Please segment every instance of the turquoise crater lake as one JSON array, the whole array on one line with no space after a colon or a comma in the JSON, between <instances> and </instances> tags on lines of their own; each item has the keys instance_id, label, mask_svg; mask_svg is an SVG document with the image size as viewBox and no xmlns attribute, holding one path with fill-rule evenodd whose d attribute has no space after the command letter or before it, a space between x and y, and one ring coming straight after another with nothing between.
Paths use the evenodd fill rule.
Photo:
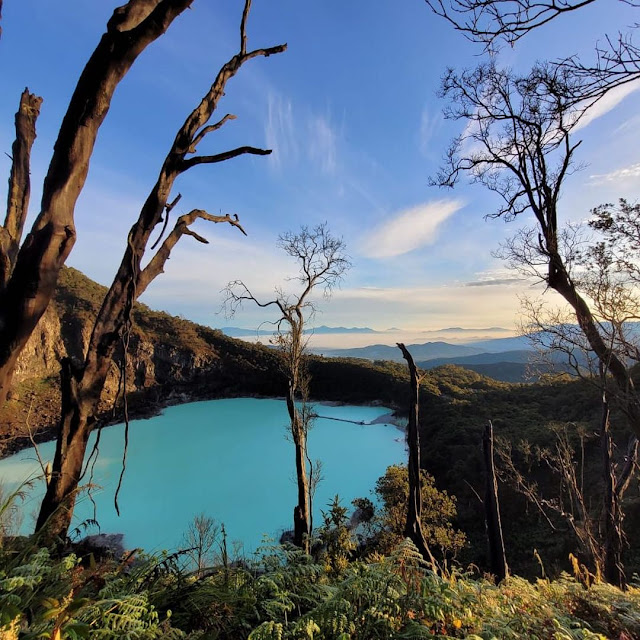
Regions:
<instances>
[{"instance_id":1,"label":"turquoise crater lake","mask_svg":"<svg viewBox=\"0 0 640 640\"><path fill-rule=\"evenodd\" d=\"M124 437L123 424L103 429L100 441L100 454L95 466L93 482L102 488L93 493L102 532L124 532L127 548L142 547L150 551L179 548L185 530L195 515L201 512L225 524L230 541L240 541L248 553L258 546L264 534L277 538L282 530L291 528L296 493L293 444L286 438L288 417L284 400L272 399L236 398L191 403L167 408L155 418L131 421L126 472L119 500L121 516L117 516L114 506L114 494L121 468ZM323 480L317 490L314 506L314 524L322 523L320 512L337 492L347 507L353 498L370 496L370 491L387 466L405 461L404 434L390 424L374 423L390 412L382 407L316 404L315 409L319 415L309 436L309 454L312 460L321 459ZM0 461L0 479L9 490L27 478L40 473L34 451L30 449ZM30 532L44 487L39 479L24 505L23 531ZM93 504L84 494L76 507L75 524L93 516ZM50 442L39 446L41 457L46 461L53 458L56 443ZM88 452L95 442L95 433L90 440Z\"/></svg>"}]
</instances>

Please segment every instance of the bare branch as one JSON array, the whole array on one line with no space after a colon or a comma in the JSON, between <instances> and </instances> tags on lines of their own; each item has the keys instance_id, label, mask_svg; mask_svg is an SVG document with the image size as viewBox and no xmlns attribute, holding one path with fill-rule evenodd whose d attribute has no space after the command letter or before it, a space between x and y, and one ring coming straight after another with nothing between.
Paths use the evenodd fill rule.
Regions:
<instances>
[{"instance_id":1,"label":"bare branch","mask_svg":"<svg viewBox=\"0 0 640 640\"><path fill-rule=\"evenodd\" d=\"M168 259L173 248L183 235L188 235L203 243L208 244L207 240L189 228L196 220L200 219L214 223L227 223L239 229L245 236L247 235L240 223L237 215L231 216L229 214L216 216L199 209L195 209L190 212L179 217L173 229L146 267L142 271L137 279L136 290L138 296L144 292L148 286L163 270L165 264Z\"/></svg>"},{"instance_id":2,"label":"bare branch","mask_svg":"<svg viewBox=\"0 0 640 640\"><path fill-rule=\"evenodd\" d=\"M165 215L164 220L163 227L158 238L155 243L151 246L151 250L155 249L161 240L167 228L169 219L169 215L171 211L180 200L182 196L181 196L180 192L172 202L167 204L165 208Z\"/></svg>"},{"instance_id":3,"label":"bare branch","mask_svg":"<svg viewBox=\"0 0 640 640\"><path fill-rule=\"evenodd\" d=\"M242 55L246 54L247 45L246 26L247 21L251 6L251 0L245 0L245 4L241 21L240 30L240 50Z\"/></svg>"},{"instance_id":4,"label":"bare branch","mask_svg":"<svg viewBox=\"0 0 640 640\"><path fill-rule=\"evenodd\" d=\"M590 4L596 0L552 0L545 2L533 0L450 0L447 6L443 0L425 0L430 8L439 16L444 18L471 41L483 44L487 50L496 49L501 39L512 45L529 32L546 24L564 14L574 11Z\"/></svg>"},{"instance_id":5,"label":"bare branch","mask_svg":"<svg viewBox=\"0 0 640 640\"><path fill-rule=\"evenodd\" d=\"M615 491L617 499L621 500L628 488L637 466L638 460L638 454L639 444L638 440L635 436L631 436L627 449L624 461L624 465L616 481Z\"/></svg>"},{"instance_id":6,"label":"bare branch","mask_svg":"<svg viewBox=\"0 0 640 640\"><path fill-rule=\"evenodd\" d=\"M195 153L197 146L202 139L208 134L217 130L223 126L227 121L236 119L236 116L232 114L226 114L223 118L216 123L205 127L201 129L195 137L189 150L189 153Z\"/></svg>"},{"instance_id":7,"label":"bare branch","mask_svg":"<svg viewBox=\"0 0 640 640\"><path fill-rule=\"evenodd\" d=\"M538 0L425 0L430 8L439 16L445 19L471 41L483 45L486 52L496 53L503 42L511 46L528 33L547 24L559 17L580 9L596 0L550 0L542 2ZM577 55L555 61L552 65L570 70L581 79L579 90L570 97L574 105L585 99L600 98L612 89L637 80L640 76L640 49L632 39L638 25L633 23L627 30L614 36L606 35L595 46L595 60L584 63ZM634 7L640 6L636 0L620 0Z\"/></svg>"},{"instance_id":8,"label":"bare branch","mask_svg":"<svg viewBox=\"0 0 640 640\"><path fill-rule=\"evenodd\" d=\"M262 156L271 154L273 150L267 150L249 146L244 146L228 151L213 155L205 156L195 156L183 161L181 167L181 171L185 171L196 165L203 164L212 164L226 161L244 154L260 155Z\"/></svg>"}]
</instances>

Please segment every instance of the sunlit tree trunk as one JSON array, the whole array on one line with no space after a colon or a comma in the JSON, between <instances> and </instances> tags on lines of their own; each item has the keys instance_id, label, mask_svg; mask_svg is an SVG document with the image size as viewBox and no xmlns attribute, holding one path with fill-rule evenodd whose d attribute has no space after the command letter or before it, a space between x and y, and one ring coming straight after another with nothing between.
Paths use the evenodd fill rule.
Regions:
<instances>
[{"instance_id":1,"label":"sunlit tree trunk","mask_svg":"<svg viewBox=\"0 0 640 640\"><path fill-rule=\"evenodd\" d=\"M494 445L493 426L490 420L485 427L483 438L483 449L485 468L485 497L484 502L489 551L490 572L500 581L504 580L508 574L508 568L506 558L500 514L498 496L498 489L494 461Z\"/></svg>"}]
</instances>

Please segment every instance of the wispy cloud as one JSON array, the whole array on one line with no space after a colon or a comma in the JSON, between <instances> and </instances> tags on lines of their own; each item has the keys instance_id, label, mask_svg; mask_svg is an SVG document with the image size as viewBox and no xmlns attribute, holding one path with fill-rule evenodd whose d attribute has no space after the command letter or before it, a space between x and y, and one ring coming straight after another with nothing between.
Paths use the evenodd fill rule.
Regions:
<instances>
[{"instance_id":1,"label":"wispy cloud","mask_svg":"<svg viewBox=\"0 0 640 640\"><path fill-rule=\"evenodd\" d=\"M325 174L335 174L337 166L339 135L329 115L321 115L306 109L295 109L292 101L271 90L268 97L267 117L265 123L265 135L267 144L273 151L269 159L274 168L280 169L284 166L306 160ZM299 141L304 140L304 151Z\"/></svg>"},{"instance_id":2,"label":"wispy cloud","mask_svg":"<svg viewBox=\"0 0 640 640\"><path fill-rule=\"evenodd\" d=\"M464 286L471 287L501 286L526 282L523 278L504 278L500 279L496 278L491 280L480 280L468 282Z\"/></svg>"},{"instance_id":3,"label":"wispy cloud","mask_svg":"<svg viewBox=\"0 0 640 640\"><path fill-rule=\"evenodd\" d=\"M516 276L512 270L501 268L493 268L474 274L475 278L471 281L465 282L463 286L468 287L508 286L517 285L521 287L529 281L525 278Z\"/></svg>"},{"instance_id":4,"label":"wispy cloud","mask_svg":"<svg viewBox=\"0 0 640 640\"><path fill-rule=\"evenodd\" d=\"M626 167L621 168L605 174L594 174L589 177L591 182L595 184L600 184L618 182L623 182L631 180L636 180L640 175L640 163L636 163Z\"/></svg>"},{"instance_id":5,"label":"wispy cloud","mask_svg":"<svg viewBox=\"0 0 640 640\"><path fill-rule=\"evenodd\" d=\"M366 235L361 246L361 251L365 256L375 258L386 258L404 254L434 242L439 228L443 222L464 206L464 202L460 200L440 200L432 202L424 203L409 209L403 210L393 215Z\"/></svg>"},{"instance_id":6,"label":"wispy cloud","mask_svg":"<svg viewBox=\"0 0 640 640\"><path fill-rule=\"evenodd\" d=\"M586 112L581 118L572 131L577 131L587 126L597 119L603 116L613 109L629 95L640 88L640 81L635 81L615 88L608 92L591 107Z\"/></svg>"},{"instance_id":7,"label":"wispy cloud","mask_svg":"<svg viewBox=\"0 0 640 640\"><path fill-rule=\"evenodd\" d=\"M295 161L298 154L298 147L295 132L293 109L291 101L284 98L278 94L270 92L268 96L268 102L267 117L265 125L265 133L267 145L273 151L268 160L276 168L281 168L284 162L290 160Z\"/></svg>"},{"instance_id":8,"label":"wispy cloud","mask_svg":"<svg viewBox=\"0 0 640 640\"><path fill-rule=\"evenodd\" d=\"M433 115L426 105L422 112L419 131L419 148L421 153L426 156L432 154L434 150L431 145L431 142L434 136L442 124L442 116L439 114Z\"/></svg>"},{"instance_id":9,"label":"wispy cloud","mask_svg":"<svg viewBox=\"0 0 640 640\"><path fill-rule=\"evenodd\" d=\"M318 163L323 172L331 174L335 173L336 167L336 160L337 136L328 119L323 116L312 116L308 118L309 142L308 146L310 159Z\"/></svg>"}]
</instances>

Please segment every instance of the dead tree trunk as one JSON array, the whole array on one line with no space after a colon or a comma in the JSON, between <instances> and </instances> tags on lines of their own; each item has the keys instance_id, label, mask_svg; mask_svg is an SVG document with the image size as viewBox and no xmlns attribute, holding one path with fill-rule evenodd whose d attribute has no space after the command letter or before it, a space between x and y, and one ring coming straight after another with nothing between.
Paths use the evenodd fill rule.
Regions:
<instances>
[{"instance_id":1,"label":"dead tree trunk","mask_svg":"<svg viewBox=\"0 0 640 640\"><path fill-rule=\"evenodd\" d=\"M419 374L412 356L403 343L396 343L407 362L410 376L410 389L409 416L407 430L409 492L407 516L404 534L411 539L425 559L428 559L435 567L435 560L429 548L423 533L421 521L422 511L422 500L420 466L419 417L419 385L422 378Z\"/></svg>"},{"instance_id":2,"label":"dead tree trunk","mask_svg":"<svg viewBox=\"0 0 640 640\"><path fill-rule=\"evenodd\" d=\"M287 397L287 407L290 419L292 437L295 450L295 456L297 487L297 503L294 509L294 545L309 551L310 523L309 488L307 469L307 451L306 432L300 414L295 405L295 389L290 380Z\"/></svg>"},{"instance_id":3,"label":"dead tree trunk","mask_svg":"<svg viewBox=\"0 0 640 640\"><path fill-rule=\"evenodd\" d=\"M206 135L218 129L235 116L227 115L214 125L207 124L224 93L225 86L245 62L257 56L267 56L284 51L286 45L247 52L245 27L251 0L246 0L242 19L240 52L223 65L209 90L178 131L171 148L165 159L156 182L143 206L138 219L131 228L122 261L96 319L83 364L69 369L69 375L62 375L64 402L62 408L59 437L51 476L36 525L36 532L46 526L49 539L65 536L69 527L89 435L95 424L95 416L114 352L128 329L134 303L163 269L172 249L183 235L189 235L204 243L209 242L189 228L198 219L216 223L228 223L244 232L236 216L215 216L197 208L180 217L146 266L142 269L142 260L153 230L162 222L166 224L171 210L180 198L180 194L169 204L169 197L176 178L193 166L220 162L245 154L267 155L271 151L245 146L211 156L187 155L196 153L196 148Z\"/></svg>"},{"instance_id":4,"label":"dead tree trunk","mask_svg":"<svg viewBox=\"0 0 640 640\"><path fill-rule=\"evenodd\" d=\"M508 571L501 522L498 497L498 489L494 463L494 447L493 426L490 420L485 427L483 438L483 449L485 469L485 497L484 502L489 551L490 572L500 581L504 580L508 575Z\"/></svg>"},{"instance_id":5,"label":"dead tree trunk","mask_svg":"<svg viewBox=\"0 0 640 640\"><path fill-rule=\"evenodd\" d=\"M0 405L5 401L18 357L47 307L55 289L59 273L75 242L74 210L77 199L84 185L98 131L106 116L116 87L145 48L164 33L176 17L189 7L193 0L131 0L126 4L116 9L108 23L106 31L81 74L61 126L43 188L41 211L13 261L11 272L0 287ZM8 260L2 248L2 263ZM12 240L19 245L21 236Z\"/></svg>"},{"instance_id":6,"label":"dead tree trunk","mask_svg":"<svg viewBox=\"0 0 640 640\"><path fill-rule=\"evenodd\" d=\"M12 146L12 160L7 201L6 215L4 224L0 229L0 291L5 288L13 270L18 252L25 222L28 212L31 186L30 179L30 160L31 150L36 137L36 121L39 114L42 99L36 96L25 89L21 96L18 110L15 116L15 124L16 138Z\"/></svg>"}]
</instances>

